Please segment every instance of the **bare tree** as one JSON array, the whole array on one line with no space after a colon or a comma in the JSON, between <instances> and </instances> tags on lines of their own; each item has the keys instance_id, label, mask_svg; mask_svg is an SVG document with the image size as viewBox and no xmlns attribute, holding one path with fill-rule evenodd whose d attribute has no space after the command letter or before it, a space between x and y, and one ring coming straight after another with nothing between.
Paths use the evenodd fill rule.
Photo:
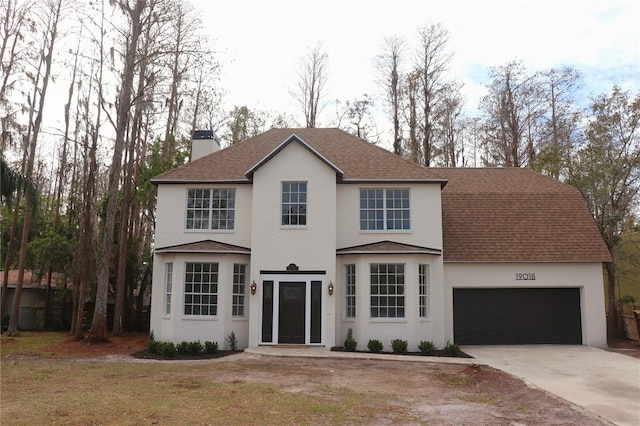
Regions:
<instances>
[{"instance_id":1,"label":"bare tree","mask_svg":"<svg viewBox=\"0 0 640 426\"><path fill-rule=\"evenodd\" d=\"M150 12L147 0L118 0L117 5L125 14L129 22L129 33L126 39L124 59L124 67L116 105L115 139L112 162L109 173L106 214L104 225L104 234L99 262L98 281L94 313L92 322L88 337L91 341L107 341L107 309L111 258L116 220L117 204L117 199L122 167L122 155L124 150L131 109L134 79L138 56L137 55L138 42L143 29L145 20L149 18L150 13L145 16L145 11Z\"/></svg>"},{"instance_id":2,"label":"bare tree","mask_svg":"<svg viewBox=\"0 0 640 426\"><path fill-rule=\"evenodd\" d=\"M537 81L537 75L528 75L522 63L518 61L513 61L504 66L492 68L491 73L493 80L488 87L490 93L481 100L481 108L486 116L485 125L485 142L492 158L488 159L490 165L500 165L508 167L518 167L530 164L535 152L534 141L537 137L528 133L534 127L541 114L540 103L540 88Z\"/></svg>"},{"instance_id":3,"label":"bare tree","mask_svg":"<svg viewBox=\"0 0 640 426\"><path fill-rule=\"evenodd\" d=\"M567 172L567 165L573 145L578 137L578 126L581 116L580 112L575 103L576 94L581 80L581 74L575 69L568 67L557 69L550 69L542 72L540 76L540 82L543 100L543 114L541 118L541 138L539 144L535 169L558 179Z\"/></svg>"},{"instance_id":4,"label":"bare tree","mask_svg":"<svg viewBox=\"0 0 640 426\"><path fill-rule=\"evenodd\" d=\"M323 50L321 44L318 43L314 49L305 57L299 62L298 76L299 80L298 85L296 90L290 90L290 93L299 104L305 114L306 128L312 128L316 127L317 117L323 106L320 101L324 96L328 77L327 72L328 55Z\"/></svg>"},{"instance_id":5,"label":"bare tree","mask_svg":"<svg viewBox=\"0 0 640 426\"><path fill-rule=\"evenodd\" d=\"M377 132L377 128L373 117L372 110L374 106L374 100L365 93L361 98L357 98L352 101L346 101L343 106L342 102L336 100L336 113L338 121L337 127L342 129L360 138L376 144L379 140Z\"/></svg>"},{"instance_id":6,"label":"bare tree","mask_svg":"<svg viewBox=\"0 0 640 426\"><path fill-rule=\"evenodd\" d=\"M36 148L43 117L43 113L47 90L50 80L54 49L58 34L58 24L63 12L63 0L50 0L45 5L42 34L43 38L43 48L38 67L39 71L43 67L42 85L34 84L33 100L38 99L37 110L34 121L30 123L32 131L30 135L25 177L31 178L33 172ZM32 205L29 198L25 198L25 215L22 232L18 271L18 279L14 296L11 318L6 333L11 336L16 335L18 331L21 297L24 280L24 275L31 222Z\"/></svg>"},{"instance_id":7,"label":"bare tree","mask_svg":"<svg viewBox=\"0 0 640 426\"><path fill-rule=\"evenodd\" d=\"M376 61L379 83L382 87L384 91L384 101L388 109L392 121L393 133L393 152L398 155L402 155L402 136L403 134L400 122L401 115L402 91L401 84L403 77L400 68L403 61L403 56L405 49L405 44L404 40L398 37L390 37L384 39L383 52L377 56Z\"/></svg>"},{"instance_id":8,"label":"bare tree","mask_svg":"<svg viewBox=\"0 0 640 426\"><path fill-rule=\"evenodd\" d=\"M434 139L440 140L438 160L445 167L454 167L462 165L464 147L462 142L464 121L462 115L463 99L460 93L460 84L451 83L444 92L441 100L437 107L438 110L436 114L437 120L435 124L436 130Z\"/></svg>"},{"instance_id":9,"label":"bare tree","mask_svg":"<svg viewBox=\"0 0 640 426\"><path fill-rule=\"evenodd\" d=\"M448 31L439 24L433 24L418 29L419 44L416 54L416 64L415 68L419 73L421 97L420 101L422 109L422 124L421 128L423 163L427 167L431 166L434 147L434 128L438 119L437 114L439 110L437 105L441 102L446 86L445 75L452 56L447 50L447 45L449 38Z\"/></svg>"}]
</instances>

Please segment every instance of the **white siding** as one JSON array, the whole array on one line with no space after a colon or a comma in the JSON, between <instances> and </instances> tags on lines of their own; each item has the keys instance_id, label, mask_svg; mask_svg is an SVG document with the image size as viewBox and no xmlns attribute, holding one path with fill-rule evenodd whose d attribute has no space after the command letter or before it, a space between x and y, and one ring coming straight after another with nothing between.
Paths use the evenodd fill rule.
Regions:
<instances>
[{"instance_id":1,"label":"white siding","mask_svg":"<svg viewBox=\"0 0 640 426\"><path fill-rule=\"evenodd\" d=\"M604 294L602 265L598 263L444 263L445 279L445 327L446 339L453 341L453 288L580 288L581 300L583 344L598 347L606 347L606 323L604 305ZM522 273L535 274L535 280L516 280L516 274Z\"/></svg>"},{"instance_id":2,"label":"white siding","mask_svg":"<svg viewBox=\"0 0 640 426\"><path fill-rule=\"evenodd\" d=\"M326 286L330 280L335 283L336 217L335 201L336 197L336 176L335 171L298 143L294 142L287 146L273 158L256 171L253 182L251 255L251 275L249 281L260 283L260 270L283 271L291 263L296 264L301 271L326 271ZM283 181L307 181L307 226L281 226L281 193ZM258 345L261 316L261 292L251 298L251 320L249 344L253 346ZM335 317L333 301L336 297L326 298L324 315L325 345L332 346L335 339L334 332Z\"/></svg>"},{"instance_id":3,"label":"white siding","mask_svg":"<svg viewBox=\"0 0 640 426\"><path fill-rule=\"evenodd\" d=\"M158 186L156 221L155 247L159 248L210 239L249 248L251 240L252 185L247 184L213 184L162 184ZM186 222L187 190L194 188L236 188L235 226L233 230L186 230Z\"/></svg>"}]
</instances>

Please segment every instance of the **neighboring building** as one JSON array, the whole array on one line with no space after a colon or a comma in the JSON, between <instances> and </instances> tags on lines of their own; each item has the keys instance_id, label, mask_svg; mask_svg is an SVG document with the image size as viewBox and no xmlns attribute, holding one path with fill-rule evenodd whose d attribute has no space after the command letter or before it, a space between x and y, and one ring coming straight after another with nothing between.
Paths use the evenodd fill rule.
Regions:
<instances>
[{"instance_id":1,"label":"neighboring building","mask_svg":"<svg viewBox=\"0 0 640 426\"><path fill-rule=\"evenodd\" d=\"M217 341L222 346L227 336L234 331L241 348L262 345L300 345L341 346L349 327L362 349L370 339L379 339L389 349L391 339L406 339L412 351L420 341L431 341L441 348L450 340L461 344L562 343L606 346L602 263L612 260L582 197L576 189L527 169L426 169L338 129L275 129L200 158L152 179L158 188L151 327L158 341Z\"/></svg>"}]
</instances>

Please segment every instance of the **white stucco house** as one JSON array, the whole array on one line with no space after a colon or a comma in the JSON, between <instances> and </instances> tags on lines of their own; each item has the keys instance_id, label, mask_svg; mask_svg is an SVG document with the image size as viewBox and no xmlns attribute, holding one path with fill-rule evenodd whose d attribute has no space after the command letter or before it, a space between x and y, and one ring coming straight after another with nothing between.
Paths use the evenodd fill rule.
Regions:
<instances>
[{"instance_id":1,"label":"white stucco house","mask_svg":"<svg viewBox=\"0 0 640 426\"><path fill-rule=\"evenodd\" d=\"M158 193L151 315L151 329L158 341L217 341L221 347L233 331L241 348L269 345L341 346L350 327L362 350L370 339L378 339L389 349L391 339L406 339L412 351L420 341L431 341L442 348L447 341L466 344L561 343L606 346L602 263L612 260L583 199L575 188L527 169L442 169L421 167L338 129L275 129L201 157L154 178ZM206 138L193 143L216 145Z\"/></svg>"}]
</instances>

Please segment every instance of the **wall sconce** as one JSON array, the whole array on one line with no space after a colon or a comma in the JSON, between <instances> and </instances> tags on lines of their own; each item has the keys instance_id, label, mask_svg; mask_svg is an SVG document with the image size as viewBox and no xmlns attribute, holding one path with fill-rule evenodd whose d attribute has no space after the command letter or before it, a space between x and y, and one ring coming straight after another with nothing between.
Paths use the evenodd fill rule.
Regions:
<instances>
[{"instance_id":1,"label":"wall sconce","mask_svg":"<svg viewBox=\"0 0 640 426\"><path fill-rule=\"evenodd\" d=\"M255 294L257 290L257 285L255 281L255 279L250 286L250 290L252 295L256 295Z\"/></svg>"},{"instance_id":2,"label":"wall sconce","mask_svg":"<svg viewBox=\"0 0 640 426\"><path fill-rule=\"evenodd\" d=\"M331 297L333 295L334 291L334 286L332 282L330 281L329 285L328 286L328 293Z\"/></svg>"}]
</instances>

